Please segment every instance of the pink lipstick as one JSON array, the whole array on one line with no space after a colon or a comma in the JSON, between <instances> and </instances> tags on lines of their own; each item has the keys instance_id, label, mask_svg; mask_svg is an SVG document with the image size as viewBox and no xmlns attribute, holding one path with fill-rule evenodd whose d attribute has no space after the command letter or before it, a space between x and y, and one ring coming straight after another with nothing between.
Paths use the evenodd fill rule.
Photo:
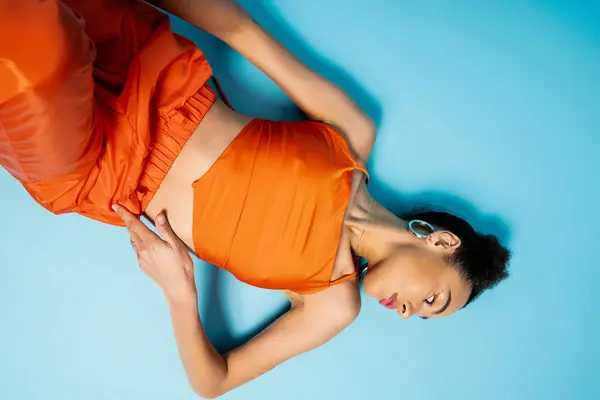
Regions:
<instances>
[{"instance_id":1,"label":"pink lipstick","mask_svg":"<svg viewBox=\"0 0 600 400\"><path fill-rule=\"evenodd\" d=\"M386 299L380 300L379 303L383 306L389 309L396 309L398 305L398 299L397 294L395 294Z\"/></svg>"}]
</instances>

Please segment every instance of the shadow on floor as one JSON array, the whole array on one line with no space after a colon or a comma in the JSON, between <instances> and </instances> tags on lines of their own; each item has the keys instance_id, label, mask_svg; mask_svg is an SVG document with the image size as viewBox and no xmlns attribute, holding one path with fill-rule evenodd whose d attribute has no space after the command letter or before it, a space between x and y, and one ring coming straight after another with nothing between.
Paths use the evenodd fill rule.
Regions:
<instances>
[{"instance_id":1,"label":"shadow on floor","mask_svg":"<svg viewBox=\"0 0 600 400\"><path fill-rule=\"evenodd\" d=\"M231 59L235 52L218 40L178 20L175 24L179 33L192 39L204 52L230 101L236 110L260 118L300 120L303 114L289 101L275 101L251 90L236 77L235 71L231 70ZM285 21L276 11L264 5L262 1L242 1L243 5L262 26L276 37L307 65L341 87L368 113L379 127L383 116L381 105L352 77L331 61L315 53ZM434 190L408 196L400 194L384 182L378 181L376 176L371 176L370 190L380 203L397 213L403 213L422 206L449 211L467 220L479 231L496 235L506 246L510 240L510 229L499 216L482 214L470 203L450 193L439 192ZM226 272L211 266L201 284L204 298L203 321L208 336L220 351L226 351L243 343L254 336L285 312L288 307L282 307L266 317L251 333L242 337L237 337L231 333L229 317L224 307L223 283Z\"/></svg>"}]
</instances>

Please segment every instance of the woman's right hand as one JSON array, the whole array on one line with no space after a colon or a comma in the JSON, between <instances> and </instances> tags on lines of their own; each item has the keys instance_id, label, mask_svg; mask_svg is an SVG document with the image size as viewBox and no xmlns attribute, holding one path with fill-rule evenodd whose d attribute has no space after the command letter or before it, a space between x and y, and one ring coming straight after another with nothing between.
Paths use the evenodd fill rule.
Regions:
<instances>
[{"instance_id":1,"label":"woman's right hand","mask_svg":"<svg viewBox=\"0 0 600 400\"><path fill-rule=\"evenodd\" d=\"M140 269L160 286L170 304L193 301L197 302L197 294L194 277L194 265L186 247L173 231L164 213L159 214L156 219L156 228L164 240L152 231L134 215L120 205L114 205L113 208L125 223L129 233L131 243L135 251Z\"/></svg>"}]
</instances>

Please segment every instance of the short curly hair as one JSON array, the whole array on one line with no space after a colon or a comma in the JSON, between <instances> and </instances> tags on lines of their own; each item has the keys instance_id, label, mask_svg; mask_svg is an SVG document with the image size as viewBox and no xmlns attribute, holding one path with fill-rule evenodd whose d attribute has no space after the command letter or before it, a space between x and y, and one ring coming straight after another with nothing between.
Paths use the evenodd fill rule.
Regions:
<instances>
[{"instance_id":1,"label":"short curly hair","mask_svg":"<svg viewBox=\"0 0 600 400\"><path fill-rule=\"evenodd\" d=\"M408 221L415 219L426 221L438 229L446 230L456 235L461 241L459 248L450 256L449 263L459 269L464 278L472 284L472 290L469 298L465 306L469 304L485 291L494 287L509 276L508 266L511 258L511 251L503 246L495 235L477 233L472 226L463 219L449 213L441 211L434 211L425 209L412 212L401 217Z\"/></svg>"}]
</instances>

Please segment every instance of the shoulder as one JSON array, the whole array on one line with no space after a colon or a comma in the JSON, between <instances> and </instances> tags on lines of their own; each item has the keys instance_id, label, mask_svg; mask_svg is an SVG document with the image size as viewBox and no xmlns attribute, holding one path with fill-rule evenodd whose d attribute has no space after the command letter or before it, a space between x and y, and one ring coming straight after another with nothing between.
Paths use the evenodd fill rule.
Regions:
<instances>
[{"instance_id":1,"label":"shoulder","mask_svg":"<svg viewBox=\"0 0 600 400\"><path fill-rule=\"evenodd\" d=\"M341 320L349 325L351 323L357 318L360 313L362 305L358 281L358 278L355 278L330 288L326 290L333 292L332 301L338 302L339 311ZM337 289L335 294L333 289Z\"/></svg>"},{"instance_id":2,"label":"shoulder","mask_svg":"<svg viewBox=\"0 0 600 400\"><path fill-rule=\"evenodd\" d=\"M317 313L328 323L343 327L350 325L356 319L360 313L361 307L361 301L360 292L358 286L358 280L354 278L314 294L301 296L302 305L308 312Z\"/></svg>"},{"instance_id":3,"label":"shoulder","mask_svg":"<svg viewBox=\"0 0 600 400\"><path fill-rule=\"evenodd\" d=\"M356 162L360 165L366 165L370 155L374 147L376 138L376 126L370 118L363 118L358 120L352 125L352 129L348 129L344 130L340 127L331 123L326 123L329 127L331 129L341 136Z\"/></svg>"}]
</instances>

